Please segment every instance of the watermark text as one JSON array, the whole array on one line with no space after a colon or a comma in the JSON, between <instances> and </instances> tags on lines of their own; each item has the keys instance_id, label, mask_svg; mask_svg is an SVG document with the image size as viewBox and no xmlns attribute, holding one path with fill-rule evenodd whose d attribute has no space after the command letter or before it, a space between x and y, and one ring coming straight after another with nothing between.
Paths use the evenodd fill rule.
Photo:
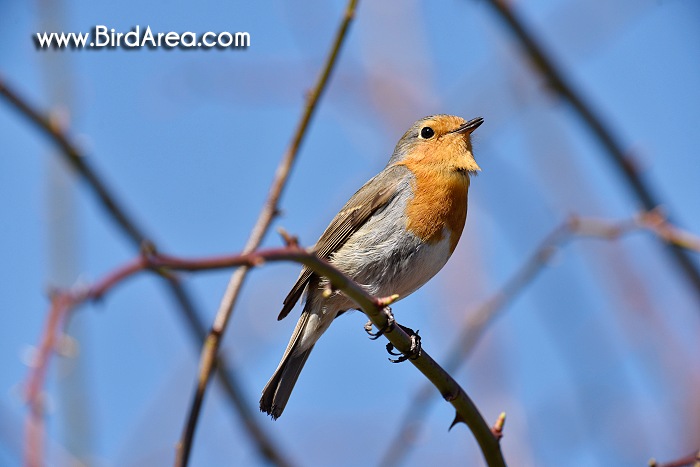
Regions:
<instances>
[{"instance_id":1,"label":"watermark text","mask_svg":"<svg viewBox=\"0 0 700 467\"><path fill-rule=\"evenodd\" d=\"M246 32L205 32L201 34L189 31L180 33L172 31L168 32L153 32L148 25L145 29L137 25L127 32L119 32L112 28L102 25L97 25L89 32L81 33L69 32L37 32L34 38L35 46L40 49L110 49L123 48L127 49L150 48L180 48L189 49L193 48L244 49L250 46L250 34Z\"/></svg>"}]
</instances>

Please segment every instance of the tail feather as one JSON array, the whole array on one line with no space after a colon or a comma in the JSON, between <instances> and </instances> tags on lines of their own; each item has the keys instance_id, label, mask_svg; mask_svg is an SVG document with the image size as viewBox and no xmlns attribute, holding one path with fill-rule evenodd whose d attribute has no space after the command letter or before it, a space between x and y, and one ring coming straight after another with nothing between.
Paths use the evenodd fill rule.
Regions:
<instances>
[{"instance_id":1,"label":"tail feather","mask_svg":"<svg viewBox=\"0 0 700 467\"><path fill-rule=\"evenodd\" d=\"M314 346L311 347L297 354L293 353L293 348L286 354L272 377L264 388L260 402L260 410L270 415L273 419L277 419L282 413L288 401L295 384L305 363Z\"/></svg>"},{"instance_id":2,"label":"tail feather","mask_svg":"<svg viewBox=\"0 0 700 467\"><path fill-rule=\"evenodd\" d=\"M260 402L260 410L270 415L276 420L282 413L289 399L298 377L317 341L338 314L337 308L330 308L326 302L319 304L320 296L313 294L309 294L300 317L284 354L275 372L263 390ZM313 282L309 287L315 291L318 287L318 282Z\"/></svg>"},{"instance_id":3,"label":"tail feather","mask_svg":"<svg viewBox=\"0 0 700 467\"><path fill-rule=\"evenodd\" d=\"M310 345L307 349L301 349L310 319L310 314L308 310L309 303L307 302L283 356L275 372L264 388L260 401L260 410L272 416L275 420L282 414L301 371L314 345Z\"/></svg>"}]
</instances>

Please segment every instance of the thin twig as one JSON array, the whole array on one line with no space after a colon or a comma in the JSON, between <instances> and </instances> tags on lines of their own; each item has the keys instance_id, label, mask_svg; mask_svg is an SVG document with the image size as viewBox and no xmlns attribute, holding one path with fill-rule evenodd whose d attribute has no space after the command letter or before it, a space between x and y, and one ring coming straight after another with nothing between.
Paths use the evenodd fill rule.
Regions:
<instances>
[{"instance_id":1,"label":"thin twig","mask_svg":"<svg viewBox=\"0 0 700 467\"><path fill-rule=\"evenodd\" d=\"M103 207L126 235L138 247L148 239L144 232L135 222L131 216L127 214L127 210L122 206L103 180L91 166L89 160L70 139L61 124L58 118L48 117L10 88L0 78L0 94L22 114L26 117L59 148L64 159L86 182Z\"/></svg>"},{"instance_id":2,"label":"thin twig","mask_svg":"<svg viewBox=\"0 0 700 467\"><path fill-rule=\"evenodd\" d=\"M659 464L655 459L651 459L648 463L649 467L700 467L700 450L699 450L682 458L672 461L664 463Z\"/></svg>"},{"instance_id":3,"label":"thin twig","mask_svg":"<svg viewBox=\"0 0 700 467\"><path fill-rule=\"evenodd\" d=\"M88 158L79 150L57 119L48 117L13 90L0 78L0 95L32 123L58 147L65 162L77 172L97 198L100 205L128 238L137 248L156 249L156 244L145 236L144 232L127 212L89 162ZM256 421L249 408L250 404L245 400L234 373L222 359L218 359L219 375L226 394L233 404L262 456L275 465L283 466L288 464L274 443ZM175 300L193 338L193 344L198 350L203 343L206 333L206 325L195 308L192 298L176 275L163 276L166 288ZM35 404L30 407L30 419L27 423L27 447L32 453L30 458L41 462L41 450L44 424L40 419L43 415L43 409Z\"/></svg>"},{"instance_id":4,"label":"thin twig","mask_svg":"<svg viewBox=\"0 0 700 467\"><path fill-rule=\"evenodd\" d=\"M641 227L650 231L667 242L673 244L678 247L691 251L700 252L700 237L678 228L669 222L667 218L659 211L656 210L640 214L636 220L637 224Z\"/></svg>"},{"instance_id":5,"label":"thin twig","mask_svg":"<svg viewBox=\"0 0 700 467\"><path fill-rule=\"evenodd\" d=\"M567 101L600 143L608 157L645 211L652 211L663 205L648 180L643 178L634 160L623 150L622 146L600 117L567 80L551 58L511 8L507 0L488 0L494 9L515 35L537 71L543 75L551 88ZM700 269L687 250L667 241L660 235L666 246L665 250L685 276L696 293L696 299L700 300Z\"/></svg>"},{"instance_id":6,"label":"thin twig","mask_svg":"<svg viewBox=\"0 0 700 467\"><path fill-rule=\"evenodd\" d=\"M28 397L40 408L41 389L51 356L59 335L61 324L69 312L87 301L99 299L116 286L136 274L148 270L158 272L162 270L196 271L226 268L237 266L256 267L268 262L291 261L304 265L320 276L328 278L334 289L341 291L356 303L378 329L389 329L384 335L396 349L405 354L410 354L414 344L410 336L398 324L390 325L388 309L385 305L397 297L381 298L372 297L363 288L327 262L297 245L291 245L284 248L257 250L251 253L190 260L157 253L147 253L117 269L92 286L72 291L56 291L53 296L51 311L28 385ZM445 400L452 404L457 414L454 422L463 422L468 425L475 437L489 466L505 466L498 441L472 401L456 381L429 356L423 347L419 355L409 359L433 384L440 392Z\"/></svg>"},{"instance_id":7,"label":"thin twig","mask_svg":"<svg viewBox=\"0 0 700 467\"><path fill-rule=\"evenodd\" d=\"M357 0L349 0L326 62L315 86L309 96L301 119L296 130L289 148L284 155L278 167L266 201L254 226L243 251L247 253L256 250L261 243L278 211L278 206L280 198L306 132L321 96L325 90L351 22L355 14ZM245 265L234 272L228 284L212 327L202 348L196 389L177 449L175 465L183 467L187 465L196 427L207 387L213 370L213 363L218 352L222 338L249 269Z\"/></svg>"},{"instance_id":8,"label":"thin twig","mask_svg":"<svg viewBox=\"0 0 700 467\"><path fill-rule=\"evenodd\" d=\"M474 310L465 313L466 319L463 327L454 344L448 352L445 364L446 371L453 374L464 364L489 325L532 283L539 273L543 271L554 253L568 242L577 238L597 238L607 240L616 240L625 235L642 231L646 231L690 252L700 253L700 237L677 228L670 224L658 210L639 214L631 219L615 222L595 218L572 216L553 229L542 241L527 260L518 269L502 288ZM388 445L379 466L387 467L400 465L407 456L428 411L434 395L429 384L418 390L401 420L398 433Z\"/></svg>"}]
</instances>

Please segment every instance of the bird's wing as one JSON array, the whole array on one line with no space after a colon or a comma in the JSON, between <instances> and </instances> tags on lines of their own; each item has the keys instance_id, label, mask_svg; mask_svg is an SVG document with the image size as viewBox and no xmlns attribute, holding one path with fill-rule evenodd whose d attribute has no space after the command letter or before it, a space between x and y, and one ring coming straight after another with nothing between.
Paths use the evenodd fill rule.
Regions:
<instances>
[{"instance_id":1,"label":"bird's wing","mask_svg":"<svg viewBox=\"0 0 700 467\"><path fill-rule=\"evenodd\" d=\"M376 176L370 180L353 195L331 222L311 251L317 254L320 258L327 259L335 252L342 247L349 237L359 229L376 212L387 205L396 195L400 182L411 173L405 166L392 165L386 168ZM304 267L297 281L285 299L283 308L278 317L278 321L287 316L301 296L313 273L310 269Z\"/></svg>"}]
</instances>

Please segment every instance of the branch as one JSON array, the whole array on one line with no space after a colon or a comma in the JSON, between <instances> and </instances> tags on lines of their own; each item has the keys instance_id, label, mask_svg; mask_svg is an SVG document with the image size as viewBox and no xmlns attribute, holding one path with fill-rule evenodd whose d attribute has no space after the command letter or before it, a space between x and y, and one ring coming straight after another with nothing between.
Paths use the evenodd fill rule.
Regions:
<instances>
[{"instance_id":1,"label":"branch","mask_svg":"<svg viewBox=\"0 0 700 467\"><path fill-rule=\"evenodd\" d=\"M487 0L516 37L537 71L542 74L551 88L567 101L589 129L604 149L611 163L615 166L630 190L646 211L652 211L662 205L650 183L643 179L635 162L622 148L622 146L602 120L567 81L552 59L510 7L506 0ZM668 254L685 276L696 293L696 299L700 300L700 271L696 262L688 255L688 251L672 243L664 242Z\"/></svg>"},{"instance_id":2,"label":"branch","mask_svg":"<svg viewBox=\"0 0 700 467\"><path fill-rule=\"evenodd\" d=\"M157 249L155 243L146 237L143 231L117 200L104 181L91 166L88 159L73 142L57 119L48 117L13 90L0 78L0 95L32 123L60 149L59 153L67 164L75 169L96 197L100 205L114 221L120 229L137 248ZM244 399L234 372L220 358L218 368L228 370L218 372L226 394L232 402L245 426L255 442L259 452L264 458L276 465L288 465L273 442L260 427L249 408L250 404ZM194 339L193 343L198 349L205 340L206 327L194 305L193 300L176 275L163 276L166 288L174 299ZM38 404L33 403L27 427L27 448L32 454L27 463L41 463L41 451L44 425L42 420L43 412Z\"/></svg>"},{"instance_id":3,"label":"branch","mask_svg":"<svg viewBox=\"0 0 700 467\"><path fill-rule=\"evenodd\" d=\"M649 467L696 467L700 466L700 450L698 450L689 455L679 459L672 461L664 463L659 464L656 460L652 458L648 463Z\"/></svg>"},{"instance_id":4,"label":"branch","mask_svg":"<svg viewBox=\"0 0 700 467\"><path fill-rule=\"evenodd\" d=\"M287 180L310 122L328 82L351 22L355 14L357 0L349 0L326 62L315 86L309 95L305 109L289 147L285 153L278 167L266 201L254 226L243 251L248 254L259 247L274 218L278 213L278 204ZM175 465L183 467L188 464L191 448L204 397L213 369L213 363L220 347L221 341L249 268L244 266L234 272L228 284L211 329L202 348L196 389L177 449Z\"/></svg>"},{"instance_id":5,"label":"branch","mask_svg":"<svg viewBox=\"0 0 700 467\"><path fill-rule=\"evenodd\" d=\"M91 166L87 158L70 139L58 118L46 115L23 98L0 79L0 95L32 123L59 148L64 161L74 169L85 181L102 206L132 242L138 247L148 240L146 236L108 188L103 180Z\"/></svg>"},{"instance_id":6,"label":"branch","mask_svg":"<svg viewBox=\"0 0 700 467\"><path fill-rule=\"evenodd\" d=\"M463 422L468 425L480 447L488 466L506 466L500 448L499 439L491 430L469 397L454 379L429 356L423 349L417 358L410 358L411 363L428 378L433 385L439 390L442 397L454 407L457 413L452 426L459 422ZM348 297L355 301L361 309L370 319L377 329L386 329L390 326L390 331L383 333L393 346L405 355L410 355L413 348L413 342L411 338L398 324L392 326L389 319L390 315L381 300L372 297L360 286L342 274L325 261L315 264L303 263L320 276L328 278L334 288L340 290Z\"/></svg>"},{"instance_id":7,"label":"branch","mask_svg":"<svg viewBox=\"0 0 700 467\"><path fill-rule=\"evenodd\" d=\"M587 217L572 216L553 229L501 289L474 310L464 313L467 318L461 331L452 348L448 351L445 366L446 371L452 374L456 372L468 358L487 328L501 312L524 291L545 268L556 250L575 238L591 237L607 240L616 240L625 235L641 231L646 231L690 252L700 253L700 237L679 229L668 222L659 211L654 211L641 213L632 219L615 222ZM415 395L402 418L399 431L388 446L380 463L384 467L400 465L406 456L427 413L433 394L429 385L425 385Z\"/></svg>"},{"instance_id":8,"label":"branch","mask_svg":"<svg viewBox=\"0 0 700 467\"><path fill-rule=\"evenodd\" d=\"M293 244L284 248L261 250L245 254L196 259L185 259L153 252L148 252L124 265L91 286L77 290L57 291L52 296L50 313L27 388L27 397L32 408L41 409L41 393L50 358L57 343L61 325L68 313L86 302L100 299L109 291L129 278L143 271L150 271L162 274L167 270L194 271L219 269L240 266L250 268L260 266L267 262L292 261L304 265L320 276L328 278L333 288L341 291L355 302L378 329L389 329L384 334L395 348L406 355L411 354L413 343L411 337L397 324L391 325L386 299L372 297L363 288L327 262L298 246ZM454 422L465 422L473 433L489 466L505 466L497 437L481 416L477 408L459 384L426 353L423 349L418 356L409 360L433 383L447 401L453 405L457 414ZM495 426L502 430L502 420Z\"/></svg>"}]
</instances>

